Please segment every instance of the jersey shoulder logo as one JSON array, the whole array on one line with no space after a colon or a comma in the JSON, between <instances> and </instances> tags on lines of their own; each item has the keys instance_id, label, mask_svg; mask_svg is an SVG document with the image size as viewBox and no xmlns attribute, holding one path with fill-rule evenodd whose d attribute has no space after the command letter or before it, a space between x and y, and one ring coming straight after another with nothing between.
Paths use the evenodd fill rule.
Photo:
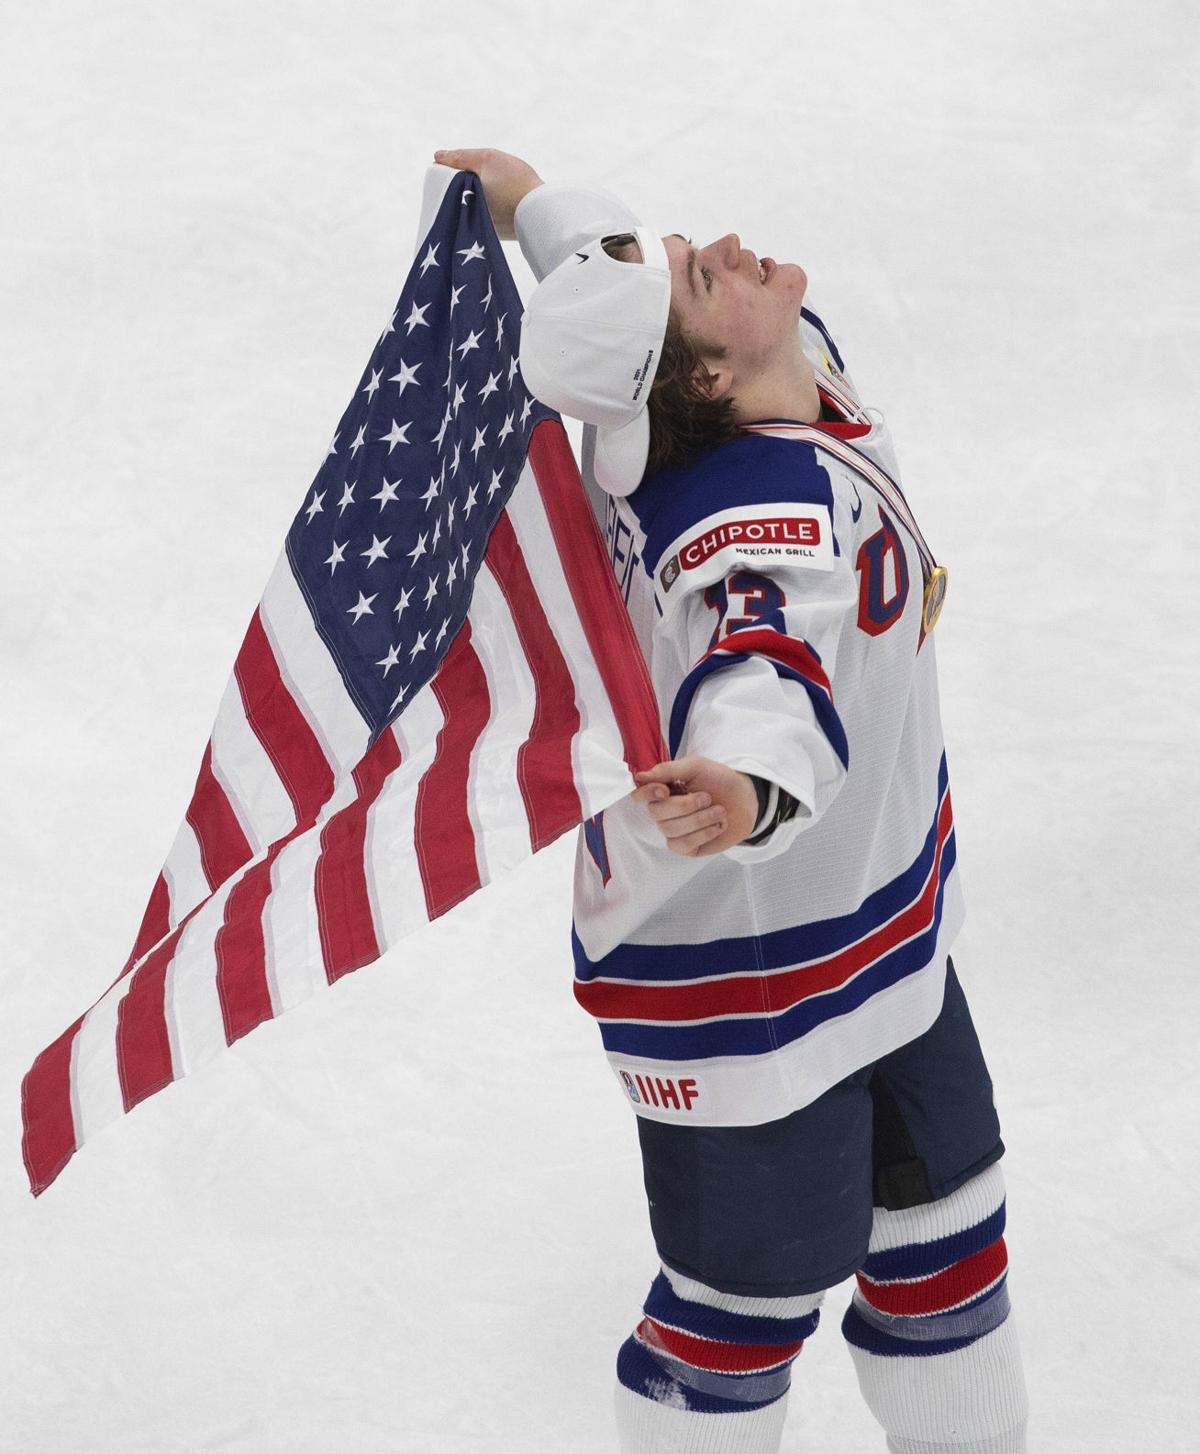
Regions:
<instances>
[{"instance_id":1,"label":"jersey shoulder logo","mask_svg":"<svg viewBox=\"0 0 1200 1454\"><path fill-rule=\"evenodd\" d=\"M909 573L904 544L896 527L886 512L879 506L880 529L863 542L856 556L855 567L860 576L859 591L858 627L869 635L880 636L900 619L909 594Z\"/></svg>"}]
</instances>

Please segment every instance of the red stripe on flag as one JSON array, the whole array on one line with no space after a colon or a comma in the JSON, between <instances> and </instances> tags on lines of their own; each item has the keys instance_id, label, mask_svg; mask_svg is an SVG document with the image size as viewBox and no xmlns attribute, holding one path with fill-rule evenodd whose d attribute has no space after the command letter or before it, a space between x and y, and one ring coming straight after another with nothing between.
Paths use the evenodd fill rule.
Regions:
<instances>
[{"instance_id":1,"label":"red stripe on flag","mask_svg":"<svg viewBox=\"0 0 1200 1454\"><path fill-rule=\"evenodd\" d=\"M146 953L170 931L170 892L164 874L160 872L146 908L133 949L122 971L122 977Z\"/></svg>"},{"instance_id":2,"label":"red stripe on flag","mask_svg":"<svg viewBox=\"0 0 1200 1454\"><path fill-rule=\"evenodd\" d=\"M490 702L485 673L470 640L470 621L463 624L430 684L446 718L438 734L435 757L419 786L416 805L415 846L430 919L441 915L481 886L476 854L475 835L468 811L468 783L471 754L490 717Z\"/></svg>"},{"instance_id":3,"label":"red stripe on flag","mask_svg":"<svg viewBox=\"0 0 1200 1454\"><path fill-rule=\"evenodd\" d=\"M38 1196L53 1182L77 1149L71 1103L71 1062L74 1039L84 1020L82 1016L37 1057L22 1083L22 1107L24 1126L22 1145L23 1158L33 1195Z\"/></svg>"},{"instance_id":4,"label":"red stripe on flag","mask_svg":"<svg viewBox=\"0 0 1200 1454\"><path fill-rule=\"evenodd\" d=\"M875 1283L861 1273L856 1274L862 1296L873 1307L886 1314L912 1316L931 1315L950 1310L978 1296L997 1281L1006 1270L1008 1263L1005 1241L1002 1237L979 1252L933 1276L906 1283Z\"/></svg>"},{"instance_id":5,"label":"red stripe on flag","mask_svg":"<svg viewBox=\"0 0 1200 1454\"><path fill-rule=\"evenodd\" d=\"M254 614L233 668L247 719L267 754L292 802L298 824L310 824L334 790L334 773L320 743L284 681L259 612Z\"/></svg>"},{"instance_id":6,"label":"red stripe on flag","mask_svg":"<svg viewBox=\"0 0 1200 1454\"><path fill-rule=\"evenodd\" d=\"M173 1081L174 1075L165 1011L165 979L182 931L182 924L153 952L133 975L129 989L119 1004L116 1043L118 1072L126 1112Z\"/></svg>"},{"instance_id":7,"label":"red stripe on flag","mask_svg":"<svg viewBox=\"0 0 1200 1454\"><path fill-rule=\"evenodd\" d=\"M185 817L197 837L202 866L210 889L215 889L253 856L225 792L212 772L212 745L210 741L206 746L193 794Z\"/></svg>"},{"instance_id":8,"label":"red stripe on flag","mask_svg":"<svg viewBox=\"0 0 1200 1454\"><path fill-rule=\"evenodd\" d=\"M358 790L357 799L340 810L321 831L321 853L315 869L315 894L325 973L330 983L378 958L382 951L377 937L368 888L365 861L367 816L388 778L401 762L401 754L394 733L385 729L352 774Z\"/></svg>"},{"instance_id":9,"label":"red stripe on flag","mask_svg":"<svg viewBox=\"0 0 1200 1454\"><path fill-rule=\"evenodd\" d=\"M266 858L253 866L231 890L226 900L223 922L215 937L216 983L227 1043L231 1044L274 1015L266 971L263 911L271 890L271 868L280 851L299 829L273 845Z\"/></svg>"},{"instance_id":10,"label":"red stripe on flag","mask_svg":"<svg viewBox=\"0 0 1200 1454\"><path fill-rule=\"evenodd\" d=\"M651 1347L656 1347L689 1364L709 1371L739 1373L764 1370L788 1362L800 1352L804 1340L777 1345L735 1344L697 1337L667 1326L647 1317L637 1327L637 1336Z\"/></svg>"},{"instance_id":11,"label":"red stripe on flag","mask_svg":"<svg viewBox=\"0 0 1200 1454\"><path fill-rule=\"evenodd\" d=\"M625 759L631 770L644 770L666 759L668 753L662 738L658 710L644 659L626 609L599 530L587 501L567 436L560 422L545 420L533 430L528 453L551 530L579 618L621 733Z\"/></svg>"},{"instance_id":12,"label":"red stripe on flag","mask_svg":"<svg viewBox=\"0 0 1200 1454\"><path fill-rule=\"evenodd\" d=\"M946 793L939 816L939 835L933 864L920 896L890 921L826 960L789 969L717 977L700 984L661 983L655 984L608 980L576 981L574 995L582 1007L597 1018L607 1020L643 1020L666 1024L730 1015L759 1015L783 1011L811 996L836 989L898 945L923 931L933 922L944 847L953 825L950 797Z\"/></svg>"},{"instance_id":13,"label":"red stripe on flag","mask_svg":"<svg viewBox=\"0 0 1200 1454\"><path fill-rule=\"evenodd\" d=\"M528 736L518 752L517 774L529 821L531 845L536 852L579 823L584 813L574 781L572 745L581 725L573 679L549 623L508 515L501 513L489 540L485 559L504 596L535 684L535 708Z\"/></svg>"}]
</instances>

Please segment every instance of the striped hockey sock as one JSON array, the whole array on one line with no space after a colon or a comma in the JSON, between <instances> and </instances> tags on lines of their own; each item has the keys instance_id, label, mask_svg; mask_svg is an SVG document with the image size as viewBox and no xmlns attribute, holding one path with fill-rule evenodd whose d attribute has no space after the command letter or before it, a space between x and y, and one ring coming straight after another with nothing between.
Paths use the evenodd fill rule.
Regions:
<instances>
[{"instance_id":1,"label":"striped hockey sock","mask_svg":"<svg viewBox=\"0 0 1200 1454\"><path fill-rule=\"evenodd\" d=\"M1006 1285L1007 1256L1003 1236L1005 1213L1004 1186L998 1163L940 1201L895 1212L876 1208L868 1256L857 1279L859 1285L842 1324L865 1401L886 1432L891 1454L1024 1454L1027 1400Z\"/></svg>"},{"instance_id":2,"label":"striped hockey sock","mask_svg":"<svg viewBox=\"0 0 1200 1454\"><path fill-rule=\"evenodd\" d=\"M797 1297L766 1299L725 1294L665 1268L654 1282L644 1307L645 1317L618 1352L616 1410L621 1454L777 1454L782 1433L792 1361L817 1325L823 1293Z\"/></svg>"}]
</instances>

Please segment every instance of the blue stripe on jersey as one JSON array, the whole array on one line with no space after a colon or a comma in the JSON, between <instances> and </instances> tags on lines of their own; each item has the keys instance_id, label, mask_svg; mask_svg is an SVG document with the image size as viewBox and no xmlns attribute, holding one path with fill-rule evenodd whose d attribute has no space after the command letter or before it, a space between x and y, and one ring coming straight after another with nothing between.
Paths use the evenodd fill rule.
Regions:
<instances>
[{"instance_id":1,"label":"blue stripe on jersey","mask_svg":"<svg viewBox=\"0 0 1200 1454\"><path fill-rule=\"evenodd\" d=\"M819 316L802 306L801 317L820 332L827 346L833 361L839 370L845 370L845 365L834 341Z\"/></svg>"},{"instance_id":2,"label":"blue stripe on jersey","mask_svg":"<svg viewBox=\"0 0 1200 1454\"><path fill-rule=\"evenodd\" d=\"M738 634L734 631L722 644L720 651L704 658L686 675L678 688L671 712L669 727L669 755L673 758L678 754L692 700L702 681L715 672L751 659L766 660L781 678L798 682L807 692L817 722L845 769L849 769L849 745L841 719L827 693L815 682L798 671L766 655L758 653L736 652L730 649Z\"/></svg>"},{"instance_id":3,"label":"blue stripe on jersey","mask_svg":"<svg viewBox=\"0 0 1200 1454\"><path fill-rule=\"evenodd\" d=\"M696 943L622 944L595 962L588 959L576 934L572 933L577 980L609 977L639 982L668 982L721 974L780 968L830 956L856 942L897 915L917 898L935 860L941 804L948 786L947 762L943 753L938 774L938 807L923 845L908 869L869 895L852 913L757 935L731 937ZM943 880L948 872L951 859L943 864Z\"/></svg>"},{"instance_id":4,"label":"blue stripe on jersey","mask_svg":"<svg viewBox=\"0 0 1200 1454\"><path fill-rule=\"evenodd\" d=\"M652 577L657 570L663 553L677 538L714 515L729 508L765 504L814 505L833 510L832 483L815 446L808 442L747 433L708 452L684 470L663 471L647 478L628 500L646 536L642 551L644 567Z\"/></svg>"},{"instance_id":5,"label":"blue stripe on jersey","mask_svg":"<svg viewBox=\"0 0 1200 1454\"><path fill-rule=\"evenodd\" d=\"M942 869L931 926L923 933L869 965L839 989L808 997L778 1015L743 1018L716 1018L698 1023L652 1023L598 1020L604 1050L633 1057L674 1062L769 1053L794 1042L827 1021L851 1013L876 994L927 966L936 952L946 882L955 860L953 833L943 851Z\"/></svg>"},{"instance_id":6,"label":"blue stripe on jersey","mask_svg":"<svg viewBox=\"0 0 1200 1454\"><path fill-rule=\"evenodd\" d=\"M873 1281L907 1280L935 1275L956 1263L983 1250L997 1240L1004 1233L1006 1214L1003 1202L994 1213L979 1223L963 1231L929 1242L910 1244L870 1254L860 1270Z\"/></svg>"},{"instance_id":7,"label":"blue stripe on jersey","mask_svg":"<svg viewBox=\"0 0 1200 1454\"><path fill-rule=\"evenodd\" d=\"M644 1306L645 1313L653 1319L697 1337L740 1345L780 1345L803 1341L814 1333L819 1321L819 1310L792 1318L740 1314L679 1298L665 1274L660 1273L654 1280Z\"/></svg>"}]
</instances>

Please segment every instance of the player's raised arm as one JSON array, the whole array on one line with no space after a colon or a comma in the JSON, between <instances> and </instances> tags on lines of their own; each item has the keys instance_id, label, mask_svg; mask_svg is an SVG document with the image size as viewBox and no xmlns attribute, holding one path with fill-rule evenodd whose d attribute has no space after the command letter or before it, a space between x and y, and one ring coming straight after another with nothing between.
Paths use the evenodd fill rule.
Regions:
<instances>
[{"instance_id":1,"label":"player's raised arm","mask_svg":"<svg viewBox=\"0 0 1200 1454\"><path fill-rule=\"evenodd\" d=\"M499 237L505 240L515 240L514 216L517 205L533 189L543 184L543 180L527 162L511 154L492 148L437 149L434 154L435 163L477 174L482 182L489 212Z\"/></svg>"}]
</instances>

